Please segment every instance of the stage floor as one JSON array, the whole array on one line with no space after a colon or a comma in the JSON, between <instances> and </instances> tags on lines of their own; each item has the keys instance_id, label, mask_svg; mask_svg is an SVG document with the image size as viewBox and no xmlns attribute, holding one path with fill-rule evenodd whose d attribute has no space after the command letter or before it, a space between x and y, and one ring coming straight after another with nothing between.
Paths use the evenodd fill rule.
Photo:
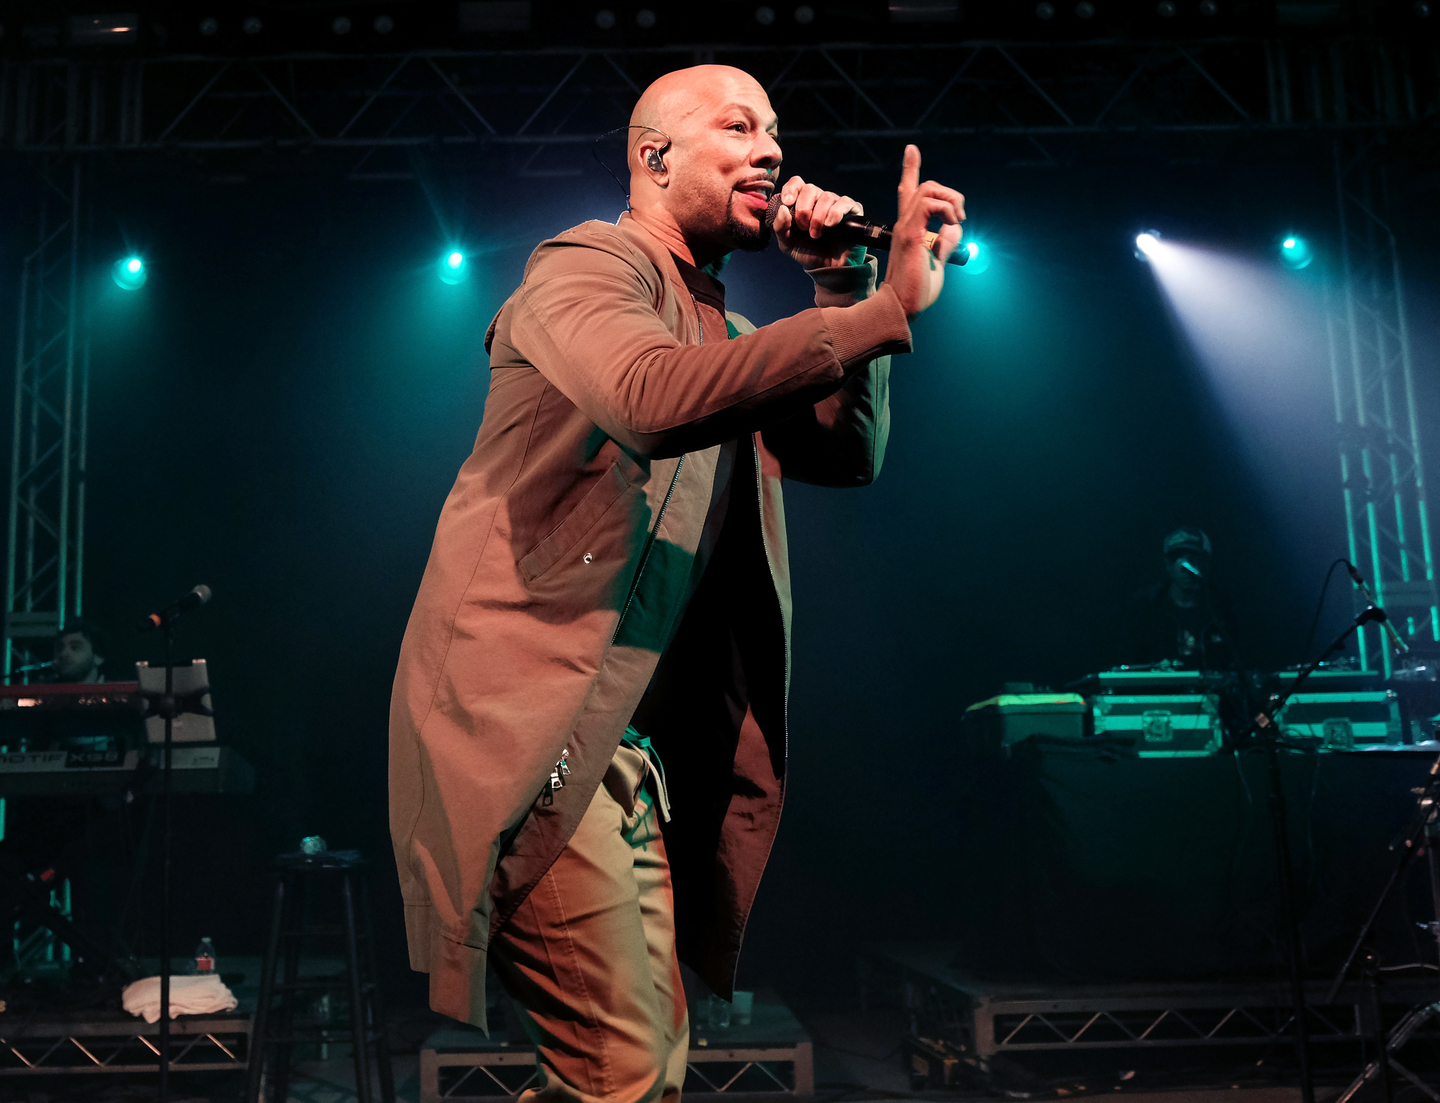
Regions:
<instances>
[{"instance_id":1,"label":"stage floor","mask_svg":"<svg viewBox=\"0 0 1440 1103\"><path fill-rule=\"evenodd\" d=\"M795 1029L812 1042L815 1098L826 1103L877 1103L894 1100L1014 1100L996 1084L968 1083L949 1091L915 1090L904 1046L913 1026L911 1013L893 989L876 978L878 965L929 975L963 991L967 979L948 966L955 956L953 943L905 943L876 947L866 955L873 983L846 999L821 999L800 991L784 993ZM1300 1093L1287 1085L1286 1046L1272 1047L1259 1062L1253 1045L1233 1060L1211 1050L1104 1051L1064 1055L1066 1064L1043 1064L1048 1054L1022 1054L1034 1082L1033 1100L1092 1094L1122 1095L1132 1103L1298 1103ZM0 1085L0 1103L142 1103L153 1103L153 1077L103 1077L18 1078ZM439 1030L456 1030L456 1024L423 1008L395 1007L390 1016L397 1098L405 1103L422 1103L418 1049ZM328 1060L309 1060L298 1064L287 1103L352 1103L354 1069L344 1046L335 1044ZM174 1103L242 1103L244 1075L218 1072L177 1076ZM1053 985L985 985L991 996L1025 1001L1057 997ZM1107 994L1144 999L1159 995L1173 1002L1186 996L1173 985L1106 985ZM1323 1103L1339 1094L1355 1070L1343 1061L1323 1071L1316 1100ZM222 968L254 974L259 960L229 958ZM246 1004L253 1003L253 992L243 983L236 990ZM695 1037L712 1045L721 1040L698 1028ZM465 1044L472 1044L476 1035L460 1029ZM1406 988L1388 985L1394 999Z\"/></svg>"}]
</instances>

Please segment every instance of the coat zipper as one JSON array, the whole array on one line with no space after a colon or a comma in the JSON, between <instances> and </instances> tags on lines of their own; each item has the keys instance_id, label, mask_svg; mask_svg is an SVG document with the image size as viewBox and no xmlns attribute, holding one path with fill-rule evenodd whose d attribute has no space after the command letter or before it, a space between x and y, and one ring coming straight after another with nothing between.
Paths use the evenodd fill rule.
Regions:
<instances>
[{"instance_id":1,"label":"coat zipper","mask_svg":"<svg viewBox=\"0 0 1440 1103\"><path fill-rule=\"evenodd\" d=\"M758 445L752 433L751 438L756 474L757 498L757 508L761 525L762 550L772 582L772 593L775 597L781 624L784 661L787 684L790 664L789 643L783 608L779 600L778 585L765 541L765 530L763 508L763 479L761 471ZM788 683L783 691L782 716L782 736L784 752L785 773L788 778ZM766 865L773 850L774 840L772 836L771 847L764 856ZM739 942L743 942L746 927L742 926L738 934ZM785 778L781 778L781 797L782 809Z\"/></svg>"},{"instance_id":2,"label":"coat zipper","mask_svg":"<svg viewBox=\"0 0 1440 1103\"><path fill-rule=\"evenodd\" d=\"M782 642L786 682L782 695L782 736L786 760L788 763L788 677L790 666L789 640L783 608L780 602L778 592L778 583L771 565L769 553L765 540L765 527L763 507L763 483L758 446L752 433L751 439L756 477L757 495L757 511L761 528L762 550L772 582L772 594L775 598L782 628Z\"/></svg>"}]
</instances>

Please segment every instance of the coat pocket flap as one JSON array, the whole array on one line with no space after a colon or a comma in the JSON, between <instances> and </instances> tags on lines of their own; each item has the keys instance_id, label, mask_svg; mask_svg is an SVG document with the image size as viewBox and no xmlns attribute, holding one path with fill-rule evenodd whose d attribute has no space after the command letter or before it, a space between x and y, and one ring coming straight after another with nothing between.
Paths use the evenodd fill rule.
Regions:
<instances>
[{"instance_id":1,"label":"coat pocket flap","mask_svg":"<svg viewBox=\"0 0 1440 1103\"><path fill-rule=\"evenodd\" d=\"M527 581L533 581L551 568L585 536L629 486L618 465L613 462L569 514L537 545L518 564Z\"/></svg>"}]
</instances>

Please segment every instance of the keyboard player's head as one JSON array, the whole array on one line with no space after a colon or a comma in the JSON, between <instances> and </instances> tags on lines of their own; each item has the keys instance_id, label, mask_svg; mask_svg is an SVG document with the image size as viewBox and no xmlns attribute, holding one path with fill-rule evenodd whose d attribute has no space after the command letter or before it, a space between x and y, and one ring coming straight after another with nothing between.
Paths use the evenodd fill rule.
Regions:
<instances>
[{"instance_id":1,"label":"keyboard player's head","mask_svg":"<svg viewBox=\"0 0 1440 1103\"><path fill-rule=\"evenodd\" d=\"M66 623L54 643L53 681L60 683L96 683L105 681L100 669L104 661L102 631L97 624L76 617Z\"/></svg>"}]
</instances>

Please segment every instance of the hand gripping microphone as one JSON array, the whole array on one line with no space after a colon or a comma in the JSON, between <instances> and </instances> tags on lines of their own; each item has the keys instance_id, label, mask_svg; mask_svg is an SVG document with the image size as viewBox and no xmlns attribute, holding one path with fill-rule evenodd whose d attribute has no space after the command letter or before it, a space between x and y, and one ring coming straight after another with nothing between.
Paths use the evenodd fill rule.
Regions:
<instances>
[{"instance_id":1,"label":"hand gripping microphone","mask_svg":"<svg viewBox=\"0 0 1440 1103\"><path fill-rule=\"evenodd\" d=\"M851 214L844 217L837 225L824 228L817 241L842 244L850 246L862 245L872 249L887 251L891 248L892 230L889 226L868 221L862 216ZM766 227L772 229L781 205L781 197L778 191L771 196L764 219ZM954 249L947 260L949 264L960 266L966 265L970 257L969 251L962 245ZM939 235L928 230L925 235L926 248L932 248Z\"/></svg>"},{"instance_id":2,"label":"hand gripping microphone","mask_svg":"<svg viewBox=\"0 0 1440 1103\"><path fill-rule=\"evenodd\" d=\"M1364 579L1355 566L1346 561L1346 567L1355 584L1361 591L1368 602L1379 614L1376 618L1383 627L1397 653L1408 653L1410 649L1400 636L1368 587Z\"/></svg>"}]
</instances>

